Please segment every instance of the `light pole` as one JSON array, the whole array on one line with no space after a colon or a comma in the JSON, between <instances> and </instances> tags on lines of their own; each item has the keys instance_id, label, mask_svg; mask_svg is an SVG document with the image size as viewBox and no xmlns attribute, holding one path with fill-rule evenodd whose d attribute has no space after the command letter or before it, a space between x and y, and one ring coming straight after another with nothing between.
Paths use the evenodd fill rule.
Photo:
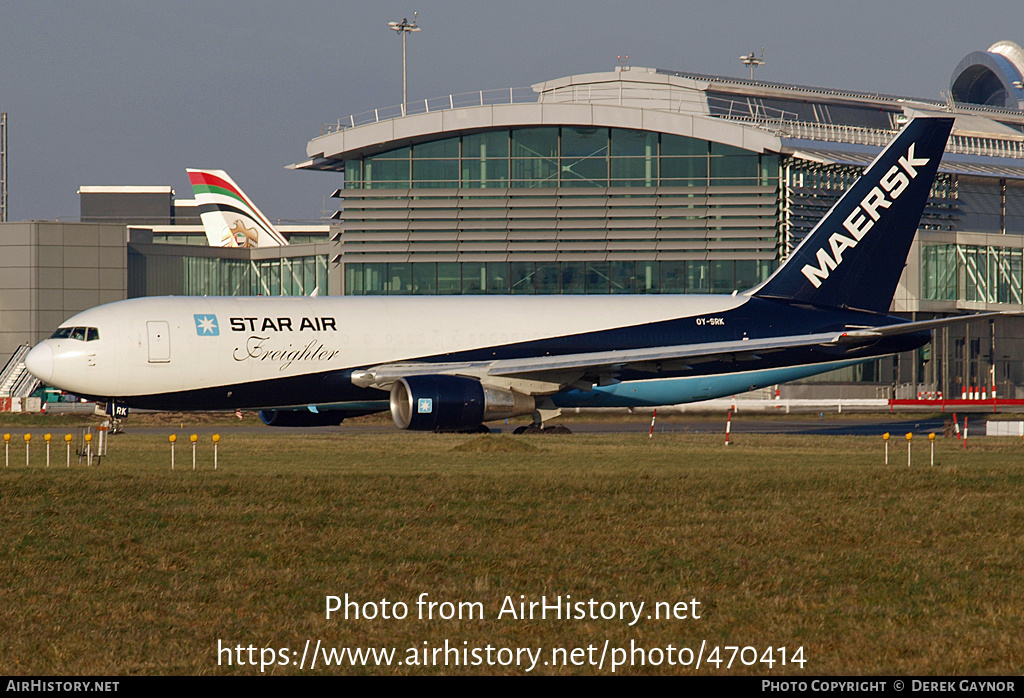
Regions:
<instances>
[{"instance_id":1,"label":"light pole","mask_svg":"<svg viewBox=\"0 0 1024 698\"><path fill-rule=\"evenodd\" d=\"M745 56L740 56L740 61L749 67L750 71L750 78L753 82L754 74L754 68L765 64L764 57L765 50L763 46L760 59L752 52Z\"/></svg>"},{"instance_id":2,"label":"light pole","mask_svg":"<svg viewBox=\"0 0 1024 698\"><path fill-rule=\"evenodd\" d=\"M405 17L399 22L389 22L388 27L393 30L400 33L402 40L402 61L403 83L403 89L402 112L404 117L406 112L407 96L406 52L406 34L409 32L416 32L421 30L416 23L418 13L414 13L414 20L410 23Z\"/></svg>"}]
</instances>

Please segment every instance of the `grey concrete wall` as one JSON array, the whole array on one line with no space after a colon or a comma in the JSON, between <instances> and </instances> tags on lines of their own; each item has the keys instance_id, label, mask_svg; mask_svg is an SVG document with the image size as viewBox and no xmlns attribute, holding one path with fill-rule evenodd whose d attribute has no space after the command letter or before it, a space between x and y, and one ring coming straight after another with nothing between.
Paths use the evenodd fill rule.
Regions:
<instances>
[{"instance_id":1,"label":"grey concrete wall","mask_svg":"<svg viewBox=\"0 0 1024 698\"><path fill-rule=\"evenodd\" d=\"M0 223L0 364L21 344L33 344L48 336L68 317L93 306L126 298L127 284L125 226L116 224L43 222Z\"/></svg>"}]
</instances>

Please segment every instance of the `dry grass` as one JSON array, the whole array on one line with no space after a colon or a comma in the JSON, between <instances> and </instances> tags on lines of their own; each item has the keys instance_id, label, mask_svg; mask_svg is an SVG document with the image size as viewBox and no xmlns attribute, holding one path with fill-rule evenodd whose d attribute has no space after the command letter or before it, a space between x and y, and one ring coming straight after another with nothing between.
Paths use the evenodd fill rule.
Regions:
<instances>
[{"instance_id":1,"label":"dry grass","mask_svg":"<svg viewBox=\"0 0 1024 698\"><path fill-rule=\"evenodd\" d=\"M1024 669L1021 556L1024 545L1023 446L1014 439L979 439L968 453L940 442L938 467L928 468L926 442L915 445L915 467L907 469L904 442L893 448L891 466L883 466L880 439L746 435L726 449L717 435L518 437L443 436L396 433L349 436L225 436L220 449L220 470L212 472L209 441L199 444L201 471L192 472L190 446L178 442L178 470L170 471L166 440L129 434L115 438L111 457L94 469L18 465L0 474L0 651L8 674L258 673L258 669L217 666L216 643L301 648L307 638L331 646L433 646L447 639L460 645L579 647L595 644L665 646L734 645L804 647L805 669L774 667L773 674L1011 674ZM618 621L496 620L503 598L523 595L623 601L701 601L701 620L644 620L632 628ZM454 621L324 619L324 596L347 594L362 601L413 602L422 591L437 601L480 601L487 619ZM595 668L538 667L537 673L595 673ZM424 673L422 669L399 667L337 673ZM443 670L452 673L521 673L484 667ZM634 673L688 673L683 668L633 668ZM766 672L766 668L734 666L728 673Z\"/></svg>"}]
</instances>

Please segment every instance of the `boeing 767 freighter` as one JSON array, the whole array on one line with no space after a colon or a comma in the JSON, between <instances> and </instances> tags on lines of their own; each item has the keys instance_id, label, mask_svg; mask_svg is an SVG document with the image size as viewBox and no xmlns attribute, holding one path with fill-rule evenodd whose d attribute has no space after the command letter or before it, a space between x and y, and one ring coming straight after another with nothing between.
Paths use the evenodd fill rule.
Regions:
<instances>
[{"instance_id":1,"label":"boeing 767 freighter","mask_svg":"<svg viewBox=\"0 0 1024 698\"><path fill-rule=\"evenodd\" d=\"M911 322L887 314L952 126L952 118L916 118L907 125L765 283L733 295L402 297L149 297L111 303L75 315L27 355L28 369L43 381L61 389L138 408L173 410L260 409L264 421L275 426L339 424L345 417L389 409L398 428L418 430L461 430L478 428L484 422L533 413L538 419L566 407L659 406L720 397L808 376L884 355L915 349L930 341L931 329L964 317Z\"/></svg>"}]
</instances>

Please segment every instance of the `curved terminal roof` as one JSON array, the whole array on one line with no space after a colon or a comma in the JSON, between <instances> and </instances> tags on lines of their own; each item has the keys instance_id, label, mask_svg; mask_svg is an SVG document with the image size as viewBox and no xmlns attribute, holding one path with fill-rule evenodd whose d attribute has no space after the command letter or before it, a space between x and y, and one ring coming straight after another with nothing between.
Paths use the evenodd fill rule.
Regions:
<instances>
[{"instance_id":1,"label":"curved terminal roof","mask_svg":"<svg viewBox=\"0 0 1024 698\"><path fill-rule=\"evenodd\" d=\"M557 78L525 88L489 91L414 102L404 106L379 109L343 119L307 143L307 160L290 168L343 172L345 160L365 157L408 145L492 129L555 126L606 127L650 131L702 139L757 152L790 153L812 150L862 150L877 152L908 119L920 114L956 115L956 122L947 155L1012 159L1015 172L1024 158L1024 48L1005 40L965 58L954 74L952 95L958 106L936 101L633 67Z\"/></svg>"},{"instance_id":2,"label":"curved terminal roof","mask_svg":"<svg viewBox=\"0 0 1024 698\"><path fill-rule=\"evenodd\" d=\"M780 137L755 125L728 121L708 115L701 90L707 85L697 85L693 79L661 74L652 69L634 68L629 70L572 76L534 85L532 90L538 94L536 102L495 104L448 108L386 119L348 128L314 138L307 145L308 161L291 165L297 169L343 170L345 159L365 156L417 142L439 139L463 133L501 128L555 125L605 127L652 131L703 139L758 152L779 152Z\"/></svg>"},{"instance_id":3,"label":"curved terminal roof","mask_svg":"<svg viewBox=\"0 0 1024 698\"><path fill-rule=\"evenodd\" d=\"M957 65L951 80L951 94L955 102L1024 111L1024 49L1012 41L1001 41L994 44L985 52L972 52Z\"/></svg>"}]
</instances>

